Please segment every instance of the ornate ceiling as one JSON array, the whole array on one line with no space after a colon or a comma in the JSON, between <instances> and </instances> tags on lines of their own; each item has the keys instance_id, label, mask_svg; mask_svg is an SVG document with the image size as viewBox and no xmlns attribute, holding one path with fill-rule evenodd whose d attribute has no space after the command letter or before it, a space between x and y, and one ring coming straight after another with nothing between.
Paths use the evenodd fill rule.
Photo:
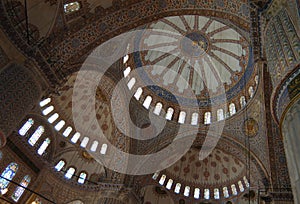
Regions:
<instances>
[{"instance_id":1,"label":"ornate ceiling","mask_svg":"<svg viewBox=\"0 0 300 204\"><path fill-rule=\"evenodd\" d=\"M135 66L150 66L146 73L152 73L148 77L143 74L142 79L154 81L158 79L163 85L176 88L178 94L185 97L187 86L191 87L196 95L205 98L214 96L220 94L221 90L220 86L225 86L226 90L232 88L240 80L247 67L249 55L249 46L246 40L236 31L229 26L211 18L194 15L184 15L164 18L146 26L145 29L153 29L153 32L146 32L142 34L135 39L135 46L141 46L134 49L149 50L145 53L135 53L134 58ZM180 75L180 78L175 75Z\"/></svg>"}]
</instances>

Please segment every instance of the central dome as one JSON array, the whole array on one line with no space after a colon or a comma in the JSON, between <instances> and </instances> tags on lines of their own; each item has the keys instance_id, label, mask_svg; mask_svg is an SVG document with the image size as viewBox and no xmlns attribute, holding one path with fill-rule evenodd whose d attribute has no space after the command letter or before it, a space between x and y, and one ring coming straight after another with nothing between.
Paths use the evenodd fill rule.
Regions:
<instances>
[{"instance_id":1,"label":"central dome","mask_svg":"<svg viewBox=\"0 0 300 204\"><path fill-rule=\"evenodd\" d=\"M200 101L219 96L227 92L234 92L242 90L244 82L243 77L246 72L250 72L247 76L251 75L253 68L247 68L250 50L247 40L235 30L229 26L211 18L194 15L179 16L167 17L147 25L140 35L136 36L134 42L135 50L147 50L144 52L135 52L132 67L144 67L145 73L139 75L141 81L145 81L150 83L157 82L163 85L165 89L173 91L176 96L186 98L191 98L186 90L190 87ZM160 93L163 91L156 88L150 87L151 91ZM174 98L165 93L165 99L169 100ZM150 28L154 32L147 32Z\"/></svg>"}]
</instances>

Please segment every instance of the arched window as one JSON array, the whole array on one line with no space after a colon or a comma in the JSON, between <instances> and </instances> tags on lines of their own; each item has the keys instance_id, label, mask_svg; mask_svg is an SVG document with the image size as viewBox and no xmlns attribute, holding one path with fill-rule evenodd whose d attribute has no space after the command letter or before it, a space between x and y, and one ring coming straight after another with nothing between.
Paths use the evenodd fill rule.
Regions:
<instances>
[{"instance_id":1,"label":"arched window","mask_svg":"<svg viewBox=\"0 0 300 204\"><path fill-rule=\"evenodd\" d=\"M62 120L56 124L54 128L58 131L60 131L63 127L65 125L65 121L63 120Z\"/></svg>"},{"instance_id":2,"label":"arched window","mask_svg":"<svg viewBox=\"0 0 300 204\"><path fill-rule=\"evenodd\" d=\"M22 136L24 136L32 126L34 124L34 120L31 118L29 118L26 122L19 130L19 134Z\"/></svg>"},{"instance_id":3,"label":"arched window","mask_svg":"<svg viewBox=\"0 0 300 204\"><path fill-rule=\"evenodd\" d=\"M195 199L199 199L200 197L200 189L199 188L195 188L194 193L194 197Z\"/></svg>"},{"instance_id":4,"label":"arched window","mask_svg":"<svg viewBox=\"0 0 300 204\"><path fill-rule=\"evenodd\" d=\"M29 175L26 175L22 180L20 184L20 186L18 186L11 197L16 203L20 198L24 192L25 188L29 185L31 178Z\"/></svg>"},{"instance_id":5,"label":"arched window","mask_svg":"<svg viewBox=\"0 0 300 204\"><path fill-rule=\"evenodd\" d=\"M210 199L210 193L209 189L204 189L204 199L208 199L206 200Z\"/></svg>"},{"instance_id":6,"label":"arched window","mask_svg":"<svg viewBox=\"0 0 300 204\"><path fill-rule=\"evenodd\" d=\"M85 172L81 172L78 179L78 183L83 184L85 182L87 175Z\"/></svg>"},{"instance_id":7,"label":"arched window","mask_svg":"<svg viewBox=\"0 0 300 204\"><path fill-rule=\"evenodd\" d=\"M250 86L248 92L249 92L249 96L252 98L254 94L254 90L253 86Z\"/></svg>"},{"instance_id":8,"label":"arched window","mask_svg":"<svg viewBox=\"0 0 300 204\"><path fill-rule=\"evenodd\" d=\"M174 109L170 107L167 109L166 117L164 117L168 120L171 120L174 112Z\"/></svg>"},{"instance_id":9,"label":"arched window","mask_svg":"<svg viewBox=\"0 0 300 204\"><path fill-rule=\"evenodd\" d=\"M79 132L76 132L71 139L72 144L73 143L76 143L77 142L81 135Z\"/></svg>"},{"instance_id":10,"label":"arched window","mask_svg":"<svg viewBox=\"0 0 300 204\"><path fill-rule=\"evenodd\" d=\"M240 190L240 192L244 192L244 187L241 181L238 181L238 185Z\"/></svg>"},{"instance_id":11,"label":"arched window","mask_svg":"<svg viewBox=\"0 0 300 204\"><path fill-rule=\"evenodd\" d=\"M179 192L180 194L181 184L179 183L177 183L175 187L174 192L178 194Z\"/></svg>"},{"instance_id":12,"label":"arched window","mask_svg":"<svg viewBox=\"0 0 300 204\"><path fill-rule=\"evenodd\" d=\"M58 113L54 113L53 115L48 118L48 122L51 123L55 122L58 118L59 116L59 114Z\"/></svg>"},{"instance_id":13,"label":"arched window","mask_svg":"<svg viewBox=\"0 0 300 204\"><path fill-rule=\"evenodd\" d=\"M88 137L84 137L80 145L81 147L85 148L87 145L89 141L89 138Z\"/></svg>"},{"instance_id":14,"label":"arched window","mask_svg":"<svg viewBox=\"0 0 300 204\"><path fill-rule=\"evenodd\" d=\"M217 112L217 121L224 120L224 113L223 109L218 109Z\"/></svg>"},{"instance_id":15,"label":"arched window","mask_svg":"<svg viewBox=\"0 0 300 204\"><path fill-rule=\"evenodd\" d=\"M230 116L234 115L236 112L235 104L233 103L232 102L229 106L229 110Z\"/></svg>"},{"instance_id":16,"label":"arched window","mask_svg":"<svg viewBox=\"0 0 300 204\"><path fill-rule=\"evenodd\" d=\"M173 182L172 178L171 180L170 178L167 183L166 188L170 190L172 186Z\"/></svg>"},{"instance_id":17,"label":"arched window","mask_svg":"<svg viewBox=\"0 0 300 204\"><path fill-rule=\"evenodd\" d=\"M162 107L162 103L158 102L155 107L153 113L157 115L159 115L161 111L163 106Z\"/></svg>"},{"instance_id":18,"label":"arched window","mask_svg":"<svg viewBox=\"0 0 300 204\"><path fill-rule=\"evenodd\" d=\"M211 122L211 112L205 112L204 117L204 124L210 124Z\"/></svg>"},{"instance_id":19,"label":"arched window","mask_svg":"<svg viewBox=\"0 0 300 204\"><path fill-rule=\"evenodd\" d=\"M64 12L67 14L71 13L75 11L78 11L80 9L80 5L79 2L75 1L77 2L73 2L64 4Z\"/></svg>"},{"instance_id":20,"label":"arched window","mask_svg":"<svg viewBox=\"0 0 300 204\"><path fill-rule=\"evenodd\" d=\"M244 175L243 179L246 186L248 189L250 186L250 185L246 177Z\"/></svg>"},{"instance_id":21,"label":"arched window","mask_svg":"<svg viewBox=\"0 0 300 204\"><path fill-rule=\"evenodd\" d=\"M178 122L182 124L185 122L186 112L182 111L179 113L179 115Z\"/></svg>"},{"instance_id":22,"label":"arched window","mask_svg":"<svg viewBox=\"0 0 300 204\"><path fill-rule=\"evenodd\" d=\"M130 90L131 90L136 82L136 79L134 78L132 78L128 83L127 85L129 89Z\"/></svg>"},{"instance_id":23,"label":"arched window","mask_svg":"<svg viewBox=\"0 0 300 204\"><path fill-rule=\"evenodd\" d=\"M72 130L72 127L68 126L70 127L68 127L64 130L63 135L64 137L68 137Z\"/></svg>"},{"instance_id":24,"label":"arched window","mask_svg":"<svg viewBox=\"0 0 300 204\"><path fill-rule=\"evenodd\" d=\"M193 113L192 116L191 121L191 125L197 125L198 121L198 113Z\"/></svg>"},{"instance_id":25,"label":"arched window","mask_svg":"<svg viewBox=\"0 0 300 204\"><path fill-rule=\"evenodd\" d=\"M101 154L105 155L107 150L107 144L102 144L102 146L100 152Z\"/></svg>"},{"instance_id":26,"label":"arched window","mask_svg":"<svg viewBox=\"0 0 300 204\"><path fill-rule=\"evenodd\" d=\"M240 99L240 104L241 108L245 107L246 105L246 101L245 96L241 96Z\"/></svg>"},{"instance_id":27,"label":"arched window","mask_svg":"<svg viewBox=\"0 0 300 204\"><path fill-rule=\"evenodd\" d=\"M123 58L123 63L126 63L129 59L129 55L125 55Z\"/></svg>"},{"instance_id":28,"label":"arched window","mask_svg":"<svg viewBox=\"0 0 300 204\"><path fill-rule=\"evenodd\" d=\"M4 191L2 190L6 189L10 182L14 177L18 169L18 164L17 164L13 162L9 164L2 173L1 175L0 182L0 191Z\"/></svg>"},{"instance_id":29,"label":"arched window","mask_svg":"<svg viewBox=\"0 0 300 204\"><path fill-rule=\"evenodd\" d=\"M139 100L141 96L143 91L141 87L139 87L135 93L134 96L136 99L137 100Z\"/></svg>"},{"instance_id":30,"label":"arched window","mask_svg":"<svg viewBox=\"0 0 300 204\"><path fill-rule=\"evenodd\" d=\"M143 101L143 106L147 109L149 109L152 99L152 97L151 96L147 96L144 102Z\"/></svg>"},{"instance_id":31,"label":"arched window","mask_svg":"<svg viewBox=\"0 0 300 204\"><path fill-rule=\"evenodd\" d=\"M159 172L155 172L152 177L152 179L156 180L158 177L159 176Z\"/></svg>"},{"instance_id":32,"label":"arched window","mask_svg":"<svg viewBox=\"0 0 300 204\"><path fill-rule=\"evenodd\" d=\"M125 78L130 74L131 70L130 66L129 68L128 66L123 72Z\"/></svg>"},{"instance_id":33,"label":"arched window","mask_svg":"<svg viewBox=\"0 0 300 204\"><path fill-rule=\"evenodd\" d=\"M237 195L237 190L235 184L233 184L232 183L231 188L233 195Z\"/></svg>"},{"instance_id":34,"label":"arched window","mask_svg":"<svg viewBox=\"0 0 300 204\"><path fill-rule=\"evenodd\" d=\"M67 171L65 175L65 178L70 179L71 179L75 172L75 168L71 167L67 170Z\"/></svg>"},{"instance_id":35,"label":"arched window","mask_svg":"<svg viewBox=\"0 0 300 204\"><path fill-rule=\"evenodd\" d=\"M97 142L99 141L93 141L92 145L90 149L92 152L95 152L97 149L99 143Z\"/></svg>"},{"instance_id":36,"label":"arched window","mask_svg":"<svg viewBox=\"0 0 300 204\"><path fill-rule=\"evenodd\" d=\"M190 192L190 187L188 186L186 186L184 190L184 196L188 197Z\"/></svg>"},{"instance_id":37,"label":"arched window","mask_svg":"<svg viewBox=\"0 0 300 204\"><path fill-rule=\"evenodd\" d=\"M45 151L49 145L51 141L49 138L46 138L43 142L41 146L39 148L37 152L39 155L42 155Z\"/></svg>"},{"instance_id":38,"label":"arched window","mask_svg":"<svg viewBox=\"0 0 300 204\"><path fill-rule=\"evenodd\" d=\"M50 106L48 107L42 111L42 113L43 115L47 115L54 110L54 106Z\"/></svg>"},{"instance_id":39,"label":"arched window","mask_svg":"<svg viewBox=\"0 0 300 204\"><path fill-rule=\"evenodd\" d=\"M216 199L220 199L220 195L219 190L220 189L216 188L214 190L214 198Z\"/></svg>"},{"instance_id":40,"label":"arched window","mask_svg":"<svg viewBox=\"0 0 300 204\"><path fill-rule=\"evenodd\" d=\"M225 198L228 198L229 196L228 188L227 187L223 187L223 194Z\"/></svg>"},{"instance_id":41,"label":"arched window","mask_svg":"<svg viewBox=\"0 0 300 204\"><path fill-rule=\"evenodd\" d=\"M61 160L56 164L55 168L57 171L61 171L61 170L65 165L65 161Z\"/></svg>"},{"instance_id":42,"label":"arched window","mask_svg":"<svg viewBox=\"0 0 300 204\"><path fill-rule=\"evenodd\" d=\"M164 183L166 179L166 175L162 175L159 181L160 186L161 185L164 185Z\"/></svg>"},{"instance_id":43,"label":"arched window","mask_svg":"<svg viewBox=\"0 0 300 204\"><path fill-rule=\"evenodd\" d=\"M43 100L40 102L40 107L42 107L46 105L51 102L51 98L47 98Z\"/></svg>"},{"instance_id":44,"label":"arched window","mask_svg":"<svg viewBox=\"0 0 300 204\"><path fill-rule=\"evenodd\" d=\"M43 126L39 126L29 139L28 142L31 146L34 146L38 140L44 132L44 128Z\"/></svg>"},{"instance_id":45,"label":"arched window","mask_svg":"<svg viewBox=\"0 0 300 204\"><path fill-rule=\"evenodd\" d=\"M258 84L259 80L259 76L257 74L255 77L255 83Z\"/></svg>"}]
</instances>

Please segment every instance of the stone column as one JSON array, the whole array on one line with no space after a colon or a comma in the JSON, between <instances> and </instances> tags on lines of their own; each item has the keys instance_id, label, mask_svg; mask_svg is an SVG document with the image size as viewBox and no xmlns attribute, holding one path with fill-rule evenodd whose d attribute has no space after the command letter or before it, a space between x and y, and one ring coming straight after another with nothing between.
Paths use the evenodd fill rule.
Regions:
<instances>
[{"instance_id":1,"label":"stone column","mask_svg":"<svg viewBox=\"0 0 300 204\"><path fill-rule=\"evenodd\" d=\"M297 101L293 103L287 111L283 119L281 126L287 160L289 171L294 198L294 202L296 203L300 203L300 147L300 99L297 100Z\"/></svg>"},{"instance_id":2,"label":"stone column","mask_svg":"<svg viewBox=\"0 0 300 204\"><path fill-rule=\"evenodd\" d=\"M34 79L34 77L28 68L21 65L15 64L8 64L5 68L1 69L0 74L0 132L0 148L4 146L5 142L5 138L15 129L18 124L29 112L35 105L37 105L41 95L41 89L38 83Z\"/></svg>"}]
</instances>

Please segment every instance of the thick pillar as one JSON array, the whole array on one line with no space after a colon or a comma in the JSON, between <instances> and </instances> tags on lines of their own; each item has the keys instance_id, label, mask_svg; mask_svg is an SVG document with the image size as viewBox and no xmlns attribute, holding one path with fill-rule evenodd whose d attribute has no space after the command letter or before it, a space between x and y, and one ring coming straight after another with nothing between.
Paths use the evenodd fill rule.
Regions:
<instances>
[{"instance_id":1,"label":"thick pillar","mask_svg":"<svg viewBox=\"0 0 300 204\"><path fill-rule=\"evenodd\" d=\"M8 64L5 68L1 69L0 74L0 136L0 140L0 148L6 143L4 138L2 142L2 136L7 137L15 129L18 124L38 102L40 98L41 94L41 89L38 83L34 79L33 75L26 67L16 64Z\"/></svg>"},{"instance_id":2,"label":"thick pillar","mask_svg":"<svg viewBox=\"0 0 300 204\"><path fill-rule=\"evenodd\" d=\"M285 115L284 116L281 126L282 133L284 141L285 149L290 176L291 184L293 190L294 200L295 203L300 203L300 157L300 133L300 99L298 98L288 109Z\"/></svg>"}]
</instances>

